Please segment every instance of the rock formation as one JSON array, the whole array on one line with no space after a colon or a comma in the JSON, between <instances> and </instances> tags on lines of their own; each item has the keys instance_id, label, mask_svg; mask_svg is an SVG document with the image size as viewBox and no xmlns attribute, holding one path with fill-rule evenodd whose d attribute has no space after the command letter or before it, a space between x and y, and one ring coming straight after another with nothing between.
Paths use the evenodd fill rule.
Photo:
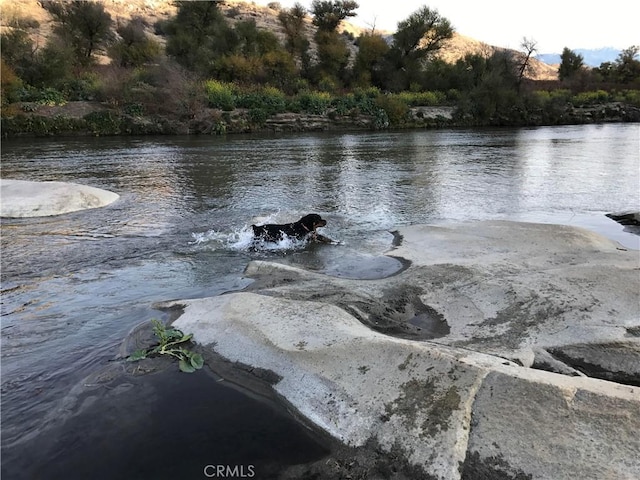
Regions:
<instances>
[{"instance_id":1,"label":"rock formation","mask_svg":"<svg viewBox=\"0 0 640 480\"><path fill-rule=\"evenodd\" d=\"M424 478L450 479L501 478L640 478L640 387L640 264L638 252L625 250L615 243L585 230L562 226L504 222L479 222L449 226L417 226L401 229L402 243L392 254L412 261L408 269L381 280L355 280L331 277L275 263L251 262L245 274L257 280L245 291L210 298L170 302L167 307L183 306L183 313L174 324L190 334L204 349L239 365L273 373L273 389L303 416L348 446L361 448L373 442L387 452L402 452L407 462L424 472Z\"/></svg>"},{"instance_id":2,"label":"rock formation","mask_svg":"<svg viewBox=\"0 0 640 480\"><path fill-rule=\"evenodd\" d=\"M15 218L49 216L105 206L120 198L118 194L101 189L84 185L62 182L38 182L19 180L0 179L0 194L1 202L0 213L1 217Z\"/></svg>"}]
</instances>

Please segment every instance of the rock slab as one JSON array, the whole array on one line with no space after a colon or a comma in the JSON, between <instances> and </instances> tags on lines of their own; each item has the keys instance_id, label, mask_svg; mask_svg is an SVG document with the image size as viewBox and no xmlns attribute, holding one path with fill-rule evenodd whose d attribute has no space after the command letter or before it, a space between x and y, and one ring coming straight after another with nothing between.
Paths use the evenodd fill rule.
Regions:
<instances>
[{"instance_id":1,"label":"rock slab","mask_svg":"<svg viewBox=\"0 0 640 480\"><path fill-rule=\"evenodd\" d=\"M57 215L88 209L103 207L110 204L119 198L118 194L105 190L89 186L63 182L40 182L6 179L0 179L0 216L6 218L16 218L37 217Z\"/></svg>"},{"instance_id":2,"label":"rock slab","mask_svg":"<svg viewBox=\"0 0 640 480\"><path fill-rule=\"evenodd\" d=\"M480 222L447 227L419 226L402 229L403 243L394 253L414 262L406 271L386 279L365 281L341 279L267 262L251 262L246 274L258 279L249 290L210 298L169 302L166 307L181 305L184 311L174 324L186 333L193 333L196 342L230 361L274 372L277 380L273 388L303 416L347 445L359 447L373 441L388 452L402 451L408 462L420 468L428 479L520 478L525 479L640 479L640 386L591 377L578 362L566 364L565 359L587 357L605 371L621 369L633 380L638 365L640 265L638 255L590 232L567 227L506 222ZM430 315L435 322L447 322L450 330L426 340L399 326ZM534 368L537 363L560 364L559 373ZM612 364L605 350L613 345L618 359Z\"/></svg>"}]
</instances>

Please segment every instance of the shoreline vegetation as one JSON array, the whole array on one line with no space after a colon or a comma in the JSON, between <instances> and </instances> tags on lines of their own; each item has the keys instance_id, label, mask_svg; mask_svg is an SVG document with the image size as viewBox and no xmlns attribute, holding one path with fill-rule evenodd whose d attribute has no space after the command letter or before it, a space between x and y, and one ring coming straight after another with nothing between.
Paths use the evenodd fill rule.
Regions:
<instances>
[{"instance_id":1,"label":"shoreline vegetation","mask_svg":"<svg viewBox=\"0 0 640 480\"><path fill-rule=\"evenodd\" d=\"M541 79L535 75L535 41L524 38L519 52L487 46L484 51L464 54L456 60L444 61L439 54L455 32L449 20L425 6L410 15L392 35L369 31L355 33L343 27L359 5L352 1L315 1L309 11L297 5L287 10L274 1L255 15L256 5L243 2L168 2L163 16L157 9L125 17L107 9L107 2L53 1L42 3L20 0L10 9L4 0L1 36L2 68L2 138L29 136L227 134L250 133L562 125L613 122L640 122L640 63L637 46L628 47L615 62L604 63L598 68L585 67L580 56L565 48L557 80Z\"/></svg>"}]
</instances>

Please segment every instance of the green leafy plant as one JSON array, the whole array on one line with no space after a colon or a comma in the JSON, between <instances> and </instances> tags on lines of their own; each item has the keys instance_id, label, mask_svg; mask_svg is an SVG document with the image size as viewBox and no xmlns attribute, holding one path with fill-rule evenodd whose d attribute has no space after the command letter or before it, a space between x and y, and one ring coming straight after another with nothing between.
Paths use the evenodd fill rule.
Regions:
<instances>
[{"instance_id":1,"label":"green leafy plant","mask_svg":"<svg viewBox=\"0 0 640 480\"><path fill-rule=\"evenodd\" d=\"M225 82L221 82L217 80L208 80L204 83L204 87L208 100L209 106L213 108L218 108L226 111L230 111L236 108L236 88L234 84Z\"/></svg>"},{"instance_id":2,"label":"green leafy plant","mask_svg":"<svg viewBox=\"0 0 640 480\"><path fill-rule=\"evenodd\" d=\"M193 352L185 348L183 345L191 340L193 334L185 334L178 329L166 326L157 319L152 319L153 331L159 342L155 347L148 349L140 349L135 351L126 359L129 361L138 361L156 355L168 355L178 359L180 370L187 373L191 373L203 367L204 362L203 357L198 353Z\"/></svg>"}]
</instances>

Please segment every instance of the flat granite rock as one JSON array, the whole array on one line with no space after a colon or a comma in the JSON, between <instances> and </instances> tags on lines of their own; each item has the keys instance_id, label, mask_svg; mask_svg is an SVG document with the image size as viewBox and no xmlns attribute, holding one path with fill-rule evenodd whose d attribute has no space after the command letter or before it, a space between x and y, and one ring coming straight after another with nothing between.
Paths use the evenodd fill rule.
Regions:
<instances>
[{"instance_id":1,"label":"flat granite rock","mask_svg":"<svg viewBox=\"0 0 640 480\"><path fill-rule=\"evenodd\" d=\"M19 218L49 216L73 212L81 210L103 207L117 200L120 196L115 193L94 187L64 182L40 182L5 179L0 179L0 216L6 218Z\"/></svg>"},{"instance_id":2,"label":"flat granite rock","mask_svg":"<svg viewBox=\"0 0 640 480\"><path fill-rule=\"evenodd\" d=\"M167 307L183 306L184 311L174 324L185 332L193 333L196 343L228 360L275 373L273 388L303 416L345 444L359 448L373 441L387 452L403 452L407 462L422 469L425 478L450 479L505 478L557 479L594 478L640 479L640 391L638 377L640 362L640 256L596 234L572 227L509 222L477 222L448 226L417 226L401 229L403 241L391 254L412 261L411 267L395 276L378 280L357 280L331 277L275 263L250 262L246 274L257 280L244 291L215 297L166 303Z\"/></svg>"}]
</instances>

